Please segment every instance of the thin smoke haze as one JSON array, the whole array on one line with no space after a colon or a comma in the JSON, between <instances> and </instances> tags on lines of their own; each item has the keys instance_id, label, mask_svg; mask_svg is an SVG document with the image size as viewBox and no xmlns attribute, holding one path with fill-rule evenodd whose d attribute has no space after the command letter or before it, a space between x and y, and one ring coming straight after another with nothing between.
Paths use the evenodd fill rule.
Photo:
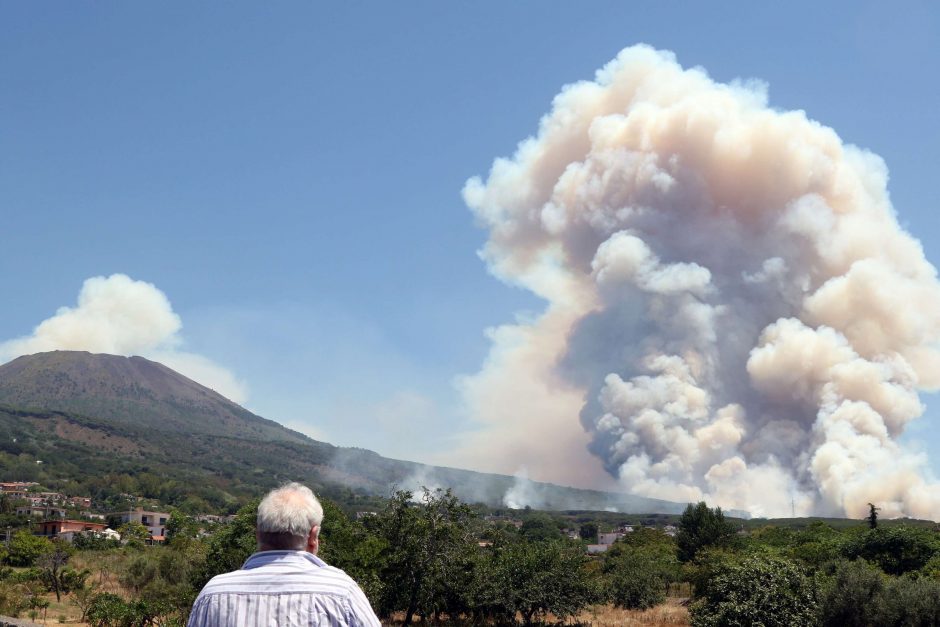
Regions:
<instances>
[{"instance_id":1,"label":"thin smoke haze","mask_svg":"<svg viewBox=\"0 0 940 627\"><path fill-rule=\"evenodd\" d=\"M465 200L489 234L482 254L494 274L543 298L547 304L541 315L491 331L492 351L481 372L459 381L468 411L481 425L459 453L461 460L510 473L523 464L536 479L620 489L640 495L683 501L704 500L761 515L817 514L863 516L869 502L878 503L884 515L940 518L940 486L929 475L925 456L906 450L897 439L924 410L917 392L936 389L940 380L940 284L918 241L900 227L887 190L887 167L877 155L842 142L836 132L798 112L770 108L765 84L757 82L715 83L701 68L683 69L671 53L639 45L624 50L591 80L564 87L540 123L537 135L522 142L513 157L496 159L486 180L472 178L463 190Z\"/></svg>"}]
</instances>

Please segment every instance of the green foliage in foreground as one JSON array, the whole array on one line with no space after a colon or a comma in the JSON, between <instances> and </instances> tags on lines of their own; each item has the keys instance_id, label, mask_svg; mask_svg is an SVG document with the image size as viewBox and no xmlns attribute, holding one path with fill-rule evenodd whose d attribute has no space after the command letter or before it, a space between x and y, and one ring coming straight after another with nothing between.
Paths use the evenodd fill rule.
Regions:
<instances>
[{"instance_id":1,"label":"green foliage in foreground","mask_svg":"<svg viewBox=\"0 0 940 627\"><path fill-rule=\"evenodd\" d=\"M353 521L334 503L323 499L325 516L320 535L320 556L357 579L380 616L403 615L406 623L439 623L454 620L483 625L540 624L550 617L568 621L592 604L609 603L625 608L647 608L660 604L677 585L692 592L692 625L819 625L823 627L874 625L940 625L940 537L936 530L881 522L874 530L862 525L838 531L822 522L787 528L766 525L740 537L719 511L701 503L688 506L675 539L657 529L641 528L625 535L602 556L586 556L584 540L571 540L558 534L559 518L527 511L522 529L486 523L478 509L461 502L447 491L395 494L376 515ZM242 508L231 524L214 527L206 536L193 519L178 511L170 517L168 546L105 548L90 538L77 544L86 562L94 556L122 587L120 596L104 594L94 581L101 578L73 570L65 553L54 559L56 545L24 533L14 535L6 561L31 567L0 567L0 612L19 613L41 610L45 595L56 589L84 612L91 625L184 625L195 596L213 575L238 569L255 549L256 501Z\"/></svg>"},{"instance_id":2,"label":"green foliage in foreground","mask_svg":"<svg viewBox=\"0 0 940 627\"><path fill-rule=\"evenodd\" d=\"M692 606L690 613L693 627L716 627L728 625L750 625L766 627L794 627L815 625L817 618L817 600L814 587L801 568L786 560L767 556L751 556L737 563L721 565L697 592L699 598Z\"/></svg>"},{"instance_id":3,"label":"green foliage in foreground","mask_svg":"<svg viewBox=\"0 0 940 627\"><path fill-rule=\"evenodd\" d=\"M877 565L887 574L898 575L918 570L924 567L930 559L940 551L940 539L935 532L906 526L889 527L875 527L848 542L842 552L848 559L864 559Z\"/></svg>"},{"instance_id":4,"label":"green foliage in foreground","mask_svg":"<svg viewBox=\"0 0 940 627\"><path fill-rule=\"evenodd\" d=\"M384 510L362 522L352 521L329 500L323 500L325 516L320 536L320 556L328 563L344 570L361 584L377 613L386 617L396 612L404 613L406 625L418 618L461 617L511 624L518 613L527 624L549 614L562 618L575 615L589 605L602 600L602 587L590 572L582 543L557 537L557 526L553 535L558 539L532 540L524 532L499 531L491 546L479 546L483 522L476 512L447 491L425 491L419 498L409 492L399 492L388 501ZM191 589L195 594L213 575L237 569L255 549L254 522L257 502L241 509L233 523L222 527L205 541L176 534L169 545L172 552L201 546L203 553L191 556ZM145 592L154 567L131 561L122 580L127 587L141 591L143 599L153 601ZM528 530L549 528L541 525Z\"/></svg>"},{"instance_id":5,"label":"green foliage in foreground","mask_svg":"<svg viewBox=\"0 0 940 627\"><path fill-rule=\"evenodd\" d=\"M843 560L830 564L819 579L820 589L820 624L825 627L866 627L870 625L897 625L926 627L940 624L940 581L930 577L890 577L874 565L861 559L854 561Z\"/></svg>"},{"instance_id":6,"label":"green foliage in foreground","mask_svg":"<svg viewBox=\"0 0 940 627\"><path fill-rule=\"evenodd\" d=\"M603 571L608 577L607 586L610 599L616 606L633 609L647 609L663 602L670 584L680 580L679 563L676 556L676 548L674 540L658 529L641 528L627 535L609 549L604 561Z\"/></svg>"}]
</instances>

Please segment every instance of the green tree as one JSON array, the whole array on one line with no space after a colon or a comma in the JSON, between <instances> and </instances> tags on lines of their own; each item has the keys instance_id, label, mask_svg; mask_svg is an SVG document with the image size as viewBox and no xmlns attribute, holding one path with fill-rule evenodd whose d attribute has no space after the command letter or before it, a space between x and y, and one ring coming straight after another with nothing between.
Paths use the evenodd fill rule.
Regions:
<instances>
[{"instance_id":1,"label":"green tree","mask_svg":"<svg viewBox=\"0 0 940 627\"><path fill-rule=\"evenodd\" d=\"M404 625L410 625L416 613L426 616L440 613L457 614L466 608L466 591L473 575L473 554L476 548L476 541L473 533L474 513L468 506L460 502L451 492L439 490L425 490L418 503L413 503L413 493L405 491L396 493L376 521L376 530L384 542L382 578L386 583L379 606L379 613L386 615L397 610L405 612Z\"/></svg>"},{"instance_id":2,"label":"green tree","mask_svg":"<svg viewBox=\"0 0 940 627\"><path fill-rule=\"evenodd\" d=\"M600 601L599 587L586 568L586 557L580 543L564 540L532 542L505 535L496 539L477 571L476 597L474 605L499 624L515 622L515 615L520 613L526 625L550 613L560 620L573 616L589 605Z\"/></svg>"},{"instance_id":3,"label":"green tree","mask_svg":"<svg viewBox=\"0 0 940 627\"><path fill-rule=\"evenodd\" d=\"M935 533L928 530L902 525L888 527L880 527L871 529L851 540L843 547L843 555L849 559L861 558L879 566L885 572L896 576L923 568L940 550L940 541Z\"/></svg>"},{"instance_id":4,"label":"green tree","mask_svg":"<svg viewBox=\"0 0 940 627\"><path fill-rule=\"evenodd\" d=\"M374 605L379 603L382 597L384 586L383 579L380 575L384 565L383 556L387 549L386 541L370 531L361 523L350 520L336 504L327 499L320 499L325 513L320 533L319 556L329 564L343 570L357 582Z\"/></svg>"},{"instance_id":5,"label":"green tree","mask_svg":"<svg viewBox=\"0 0 940 627\"><path fill-rule=\"evenodd\" d=\"M81 612L81 622L86 622L87 614L92 604L99 592L99 586L95 583L86 581L83 586L74 589L70 599L71 604L77 607Z\"/></svg>"},{"instance_id":6,"label":"green tree","mask_svg":"<svg viewBox=\"0 0 940 627\"><path fill-rule=\"evenodd\" d=\"M61 594L70 592L72 576L65 567L75 550L67 542L60 540L56 540L51 543L50 549L37 558L36 563L41 569L43 580L50 589L55 593L57 602L61 601ZM66 578L62 579L65 573Z\"/></svg>"},{"instance_id":7,"label":"green tree","mask_svg":"<svg viewBox=\"0 0 940 627\"><path fill-rule=\"evenodd\" d=\"M22 611L28 609L29 605L28 596L23 583L0 579L0 614L13 617L18 617Z\"/></svg>"},{"instance_id":8,"label":"green tree","mask_svg":"<svg viewBox=\"0 0 940 627\"><path fill-rule=\"evenodd\" d=\"M876 618L876 625L900 625L914 627L933 627L940 624L940 582L931 579L904 576L888 579L885 591L885 601L881 606L881 615Z\"/></svg>"},{"instance_id":9,"label":"green tree","mask_svg":"<svg viewBox=\"0 0 940 627\"><path fill-rule=\"evenodd\" d=\"M175 542L185 541L189 541L196 538L199 532L199 524L194 518L183 513L182 511L174 509L171 513L166 525L166 542L171 545Z\"/></svg>"},{"instance_id":10,"label":"green tree","mask_svg":"<svg viewBox=\"0 0 940 627\"><path fill-rule=\"evenodd\" d=\"M526 516L520 529L520 533L529 541L536 541L557 540L563 538L558 523L551 515L544 512L534 512Z\"/></svg>"},{"instance_id":11,"label":"green tree","mask_svg":"<svg viewBox=\"0 0 940 627\"><path fill-rule=\"evenodd\" d=\"M119 580L123 586L132 590L135 594L139 594L141 590L157 577L158 569L156 560L152 554L148 552L135 555L129 561L119 576Z\"/></svg>"},{"instance_id":12,"label":"green tree","mask_svg":"<svg viewBox=\"0 0 940 627\"><path fill-rule=\"evenodd\" d=\"M873 504L868 502L869 508L869 514L867 518L868 523L870 529L876 529L878 525L878 513L877 513L880 509Z\"/></svg>"},{"instance_id":13,"label":"green tree","mask_svg":"<svg viewBox=\"0 0 940 627\"><path fill-rule=\"evenodd\" d=\"M11 566L33 566L40 557L53 549L53 546L49 539L40 536L36 536L30 533L28 529L22 529L14 534L10 541L8 550L7 561Z\"/></svg>"},{"instance_id":14,"label":"green tree","mask_svg":"<svg viewBox=\"0 0 940 627\"><path fill-rule=\"evenodd\" d=\"M645 609L656 605L664 601L670 584L678 580L680 574L679 563L676 556L676 546L673 539L659 529L641 528L623 537L607 550L604 560L603 571L607 577L608 595L615 606L634 609Z\"/></svg>"},{"instance_id":15,"label":"green tree","mask_svg":"<svg viewBox=\"0 0 940 627\"><path fill-rule=\"evenodd\" d=\"M802 562L813 569L817 569L841 556L844 546L848 540L846 535L837 531L821 521L813 521L808 527L793 535L793 543L786 548L789 556Z\"/></svg>"},{"instance_id":16,"label":"green tree","mask_svg":"<svg viewBox=\"0 0 940 627\"><path fill-rule=\"evenodd\" d=\"M813 584L800 567L787 560L766 556L754 555L720 569L696 591L697 600L690 607L691 623L694 627L716 627L728 625L749 625L765 627L794 627L815 625L817 617L817 600Z\"/></svg>"},{"instance_id":17,"label":"green tree","mask_svg":"<svg viewBox=\"0 0 940 627\"><path fill-rule=\"evenodd\" d=\"M579 529L579 537L589 543L597 543L599 528L597 523L590 522L581 525Z\"/></svg>"},{"instance_id":18,"label":"green tree","mask_svg":"<svg viewBox=\"0 0 940 627\"><path fill-rule=\"evenodd\" d=\"M111 593L101 593L94 597L85 616L92 627L123 627L133 616L133 611L127 603L118 595Z\"/></svg>"},{"instance_id":19,"label":"green tree","mask_svg":"<svg viewBox=\"0 0 940 627\"><path fill-rule=\"evenodd\" d=\"M151 534L147 527L138 522L127 522L120 526L117 531L120 535L122 544L128 547L138 549L143 548L151 539Z\"/></svg>"},{"instance_id":20,"label":"green tree","mask_svg":"<svg viewBox=\"0 0 940 627\"><path fill-rule=\"evenodd\" d=\"M884 592L886 577L878 568L868 564L863 558L855 561L839 560L828 565L820 580L819 604L821 624L825 627L866 627L876 624L873 619L883 613Z\"/></svg>"},{"instance_id":21,"label":"green tree","mask_svg":"<svg viewBox=\"0 0 940 627\"><path fill-rule=\"evenodd\" d=\"M193 571L191 577L192 586L199 591L215 575L239 569L251 554L255 551L257 546L255 532L258 506L261 499L256 499L240 509L232 522L223 526L211 536L205 549L205 559Z\"/></svg>"},{"instance_id":22,"label":"green tree","mask_svg":"<svg viewBox=\"0 0 940 627\"><path fill-rule=\"evenodd\" d=\"M720 507L713 509L709 508L705 502L700 502L696 505L689 504L678 522L678 531L676 537L678 559L684 563L693 560L697 552L704 547L713 546L726 546L731 545L736 537L734 527L726 521Z\"/></svg>"}]
</instances>

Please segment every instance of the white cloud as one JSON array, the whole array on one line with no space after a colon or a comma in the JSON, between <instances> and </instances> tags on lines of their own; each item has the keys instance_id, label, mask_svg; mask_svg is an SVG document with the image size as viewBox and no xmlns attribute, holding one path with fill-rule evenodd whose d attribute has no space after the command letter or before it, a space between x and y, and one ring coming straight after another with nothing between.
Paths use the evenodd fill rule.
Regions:
<instances>
[{"instance_id":1,"label":"white cloud","mask_svg":"<svg viewBox=\"0 0 940 627\"><path fill-rule=\"evenodd\" d=\"M224 367L203 356L185 351L180 333L182 323L165 294L151 283L132 279L123 273L89 278L82 285L76 306L63 306L51 317L41 322L30 335L0 343L0 364L19 356L55 350L71 350L122 355L140 355L159 362L239 403L243 403L247 397L246 386Z\"/></svg>"}]
</instances>

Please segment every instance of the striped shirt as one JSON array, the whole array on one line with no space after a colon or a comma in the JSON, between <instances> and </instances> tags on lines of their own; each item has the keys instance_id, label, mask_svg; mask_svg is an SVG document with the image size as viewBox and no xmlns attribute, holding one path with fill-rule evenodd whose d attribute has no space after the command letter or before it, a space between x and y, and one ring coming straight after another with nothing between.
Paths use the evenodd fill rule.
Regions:
<instances>
[{"instance_id":1,"label":"striped shirt","mask_svg":"<svg viewBox=\"0 0 940 627\"><path fill-rule=\"evenodd\" d=\"M303 551L279 551L256 552L246 561L241 570L219 575L209 581L196 599L188 623L188 627L287 626L380 627L380 623L361 589L344 571L330 566L314 555Z\"/></svg>"}]
</instances>

